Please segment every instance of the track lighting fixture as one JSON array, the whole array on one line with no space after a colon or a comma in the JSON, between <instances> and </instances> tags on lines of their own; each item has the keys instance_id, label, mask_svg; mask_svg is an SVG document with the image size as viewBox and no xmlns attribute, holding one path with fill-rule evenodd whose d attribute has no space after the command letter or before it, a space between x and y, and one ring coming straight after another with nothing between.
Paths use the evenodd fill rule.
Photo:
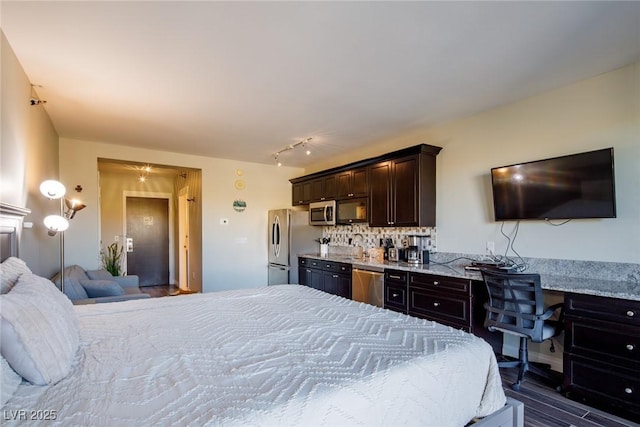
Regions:
<instances>
[{"instance_id":1,"label":"track lighting fixture","mask_svg":"<svg viewBox=\"0 0 640 427\"><path fill-rule=\"evenodd\" d=\"M302 140L294 144L291 144L273 154L276 162L277 166L282 166L282 162L279 159L279 155L284 152L292 150L300 146L305 149L305 154L310 156L311 152L307 144L313 139L310 137Z\"/></svg>"},{"instance_id":2,"label":"track lighting fixture","mask_svg":"<svg viewBox=\"0 0 640 427\"><path fill-rule=\"evenodd\" d=\"M41 87L43 86L39 85L36 85L32 84L31 87L31 96L29 100L29 105L34 106L46 104L47 100L42 100L35 94L34 87L42 88Z\"/></svg>"}]
</instances>

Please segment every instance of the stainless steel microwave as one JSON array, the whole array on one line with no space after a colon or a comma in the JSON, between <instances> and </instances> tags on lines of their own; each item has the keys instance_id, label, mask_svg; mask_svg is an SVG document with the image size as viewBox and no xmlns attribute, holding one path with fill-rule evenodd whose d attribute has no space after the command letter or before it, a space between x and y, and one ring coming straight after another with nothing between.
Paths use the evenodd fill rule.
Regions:
<instances>
[{"instance_id":1,"label":"stainless steel microwave","mask_svg":"<svg viewBox=\"0 0 640 427\"><path fill-rule=\"evenodd\" d=\"M314 225L336 225L336 204L335 200L329 200L331 201L326 201L310 203L309 208L309 224Z\"/></svg>"}]
</instances>

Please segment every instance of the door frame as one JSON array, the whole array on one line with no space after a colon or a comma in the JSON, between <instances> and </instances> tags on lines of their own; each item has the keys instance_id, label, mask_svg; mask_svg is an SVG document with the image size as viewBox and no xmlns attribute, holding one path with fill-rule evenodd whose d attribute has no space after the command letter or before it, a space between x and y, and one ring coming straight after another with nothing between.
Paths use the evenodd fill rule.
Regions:
<instances>
[{"instance_id":1,"label":"door frame","mask_svg":"<svg viewBox=\"0 0 640 427\"><path fill-rule=\"evenodd\" d=\"M189 276L189 263L190 243L189 206L189 187L187 186L181 188L178 195L178 239L178 263L179 279L177 283L181 290L190 291ZM186 235L186 243L184 240Z\"/></svg>"},{"instance_id":2,"label":"door frame","mask_svg":"<svg viewBox=\"0 0 640 427\"><path fill-rule=\"evenodd\" d=\"M168 222L169 244L169 284L176 285L175 272L175 254L174 229L173 194L171 193L136 191L131 191L125 190L123 193L123 231L124 241L121 243L126 246L127 226L127 206L126 201L127 197L150 198L168 199ZM127 253L125 249L124 270L126 273L127 263Z\"/></svg>"}]
</instances>

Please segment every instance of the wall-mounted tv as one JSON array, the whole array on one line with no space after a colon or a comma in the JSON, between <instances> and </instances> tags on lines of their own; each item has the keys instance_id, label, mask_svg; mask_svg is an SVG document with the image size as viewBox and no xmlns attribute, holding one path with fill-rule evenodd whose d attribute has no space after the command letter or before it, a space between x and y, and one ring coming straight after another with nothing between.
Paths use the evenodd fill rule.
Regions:
<instances>
[{"instance_id":1,"label":"wall-mounted tv","mask_svg":"<svg viewBox=\"0 0 640 427\"><path fill-rule=\"evenodd\" d=\"M494 168L491 169L495 221L516 220L578 219L589 218L616 218L613 147L599 150Z\"/></svg>"}]
</instances>

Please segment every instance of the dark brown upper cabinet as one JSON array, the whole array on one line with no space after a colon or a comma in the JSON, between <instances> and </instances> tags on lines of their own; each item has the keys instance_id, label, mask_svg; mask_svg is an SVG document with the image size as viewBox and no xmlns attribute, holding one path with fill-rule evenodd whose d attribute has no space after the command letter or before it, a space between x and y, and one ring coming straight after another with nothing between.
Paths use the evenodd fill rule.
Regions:
<instances>
[{"instance_id":1,"label":"dark brown upper cabinet","mask_svg":"<svg viewBox=\"0 0 640 427\"><path fill-rule=\"evenodd\" d=\"M368 221L371 226L387 227L398 226L435 226L435 159L441 148L425 144L421 144L372 158L289 180L292 184L292 205L305 205L314 201L336 199L341 200L353 197L364 197L368 198L370 216Z\"/></svg>"},{"instance_id":2,"label":"dark brown upper cabinet","mask_svg":"<svg viewBox=\"0 0 640 427\"><path fill-rule=\"evenodd\" d=\"M373 227L394 227L435 226L435 160L436 150L435 154L423 153L380 162L369 167L369 204L370 210L369 225Z\"/></svg>"},{"instance_id":3,"label":"dark brown upper cabinet","mask_svg":"<svg viewBox=\"0 0 640 427\"><path fill-rule=\"evenodd\" d=\"M368 197L368 176L367 167L349 170L336 174L337 191L336 198L338 199L342 199L358 197Z\"/></svg>"}]
</instances>

